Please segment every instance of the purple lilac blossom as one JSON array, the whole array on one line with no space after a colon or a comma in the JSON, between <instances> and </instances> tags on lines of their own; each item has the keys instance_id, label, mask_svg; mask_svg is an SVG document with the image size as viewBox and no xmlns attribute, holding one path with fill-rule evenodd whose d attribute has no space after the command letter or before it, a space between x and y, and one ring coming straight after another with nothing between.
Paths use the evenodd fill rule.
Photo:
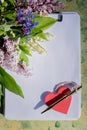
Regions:
<instances>
[{"instance_id":1,"label":"purple lilac blossom","mask_svg":"<svg viewBox=\"0 0 87 130\"><path fill-rule=\"evenodd\" d=\"M37 1L33 0L22 0L21 5L22 3L22 7L24 3L25 4L26 2L27 6L27 7L30 12L37 13L41 15L46 15L50 13L52 13L58 11L58 9L64 8L64 3L62 2L60 2L56 0L35 0Z\"/></svg>"},{"instance_id":2,"label":"purple lilac blossom","mask_svg":"<svg viewBox=\"0 0 87 130\"><path fill-rule=\"evenodd\" d=\"M3 48L1 49L0 50L0 66L15 72L22 75L29 77L31 74L30 69L28 66L27 67L25 62L20 62L19 58L20 56L20 52L17 48L19 43L12 41L14 40L9 40L8 37L5 37L4 40L4 44L5 52Z\"/></svg>"},{"instance_id":3,"label":"purple lilac blossom","mask_svg":"<svg viewBox=\"0 0 87 130\"><path fill-rule=\"evenodd\" d=\"M22 24L22 28L21 28L23 35L27 35L32 33L32 29L36 27L38 24L38 23L34 21L35 17L33 14L26 9L21 9L17 10L17 18L18 24ZM33 23L32 21L33 19Z\"/></svg>"},{"instance_id":4,"label":"purple lilac blossom","mask_svg":"<svg viewBox=\"0 0 87 130\"><path fill-rule=\"evenodd\" d=\"M0 49L0 65L2 66L3 65L4 57L4 53L2 49Z\"/></svg>"}]
</instances>

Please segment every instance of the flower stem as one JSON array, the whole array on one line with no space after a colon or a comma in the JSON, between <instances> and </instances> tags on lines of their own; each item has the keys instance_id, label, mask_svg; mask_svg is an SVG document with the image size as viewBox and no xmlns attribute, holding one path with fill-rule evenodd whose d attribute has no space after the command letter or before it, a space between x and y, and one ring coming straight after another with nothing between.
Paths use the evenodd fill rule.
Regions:
<instances>
[{"instance_id":1,"label":"flower stem","mask_svg":"<svg viewBox=\"0 0 87 130\"><path fill-rule=\"evenodd\" d=\"M0 84L0 113L3 114L4 114L5 104L5 89L1 83Z\"/></svg>"}]
</instances>

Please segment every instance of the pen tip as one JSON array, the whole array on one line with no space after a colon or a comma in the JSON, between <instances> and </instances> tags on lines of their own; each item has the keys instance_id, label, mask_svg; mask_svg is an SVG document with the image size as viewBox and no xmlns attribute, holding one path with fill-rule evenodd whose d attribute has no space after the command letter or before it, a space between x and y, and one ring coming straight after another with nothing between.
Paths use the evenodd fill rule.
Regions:
<instances>
[{"instance_id":1,"label":"pen tip","mask_svg":"<svg viewBox=\"0 0 87 130\"><path fill-rule=\"evenodd\" d=\"M47 111L45 110L40 113L42 114L46 112Z\"/></svg>"},{"instance_id":2,"label":"pen tip","mask_svg":"<svg viewBox=\"0 0 87 130\"><path fill-rule=\"evenodd\" d=\"M42 110L41 114L45 113L43 112Z\"/></svg>"}]
</instances>

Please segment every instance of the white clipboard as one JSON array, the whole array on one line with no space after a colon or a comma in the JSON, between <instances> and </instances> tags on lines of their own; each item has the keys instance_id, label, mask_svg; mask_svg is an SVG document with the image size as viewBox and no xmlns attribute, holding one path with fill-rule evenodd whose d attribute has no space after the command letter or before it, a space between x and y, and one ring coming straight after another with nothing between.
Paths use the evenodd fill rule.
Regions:
<instances>
[{"instance_id":1,"label":"white clipboard","mask_svg":"<svg viewBox=\"0 0 87 130\"><path fill-rule=\"evenodd\" d=\"M47 107L41 99L43 94L44 93L48 91L53 92L54 86L59 83L65 81L73 81L80 85L81 84L80 63L80 17L77 13L73 12L63 12L62 14L63 18L62 21L56 23L54 26L47 30L47 32L49 32L54 35L53 39L48 42L49 43L44 43L43 45L46 50L48 54L46 55L40 55L36 53L34 53L32 57L30 62L34 69L33 70L33 74L30 78L26 78L23 76L18 75L13 72L9 72L16 80L19 85L21 86L24 93L25 98L23 99L20 97L12 93L7 90L5 90L5 116L7 119L16 120L74 120L79 118L80 117L81 109L81 91L80 91L76 94L73 95L72 101L67 115L60 112L57 112L53 110L49 110L49 111L43 114L40 113ZM59 18L57 13L55 14L51 14L50 16L55 18Z\"/></svg>"}]
</instances>

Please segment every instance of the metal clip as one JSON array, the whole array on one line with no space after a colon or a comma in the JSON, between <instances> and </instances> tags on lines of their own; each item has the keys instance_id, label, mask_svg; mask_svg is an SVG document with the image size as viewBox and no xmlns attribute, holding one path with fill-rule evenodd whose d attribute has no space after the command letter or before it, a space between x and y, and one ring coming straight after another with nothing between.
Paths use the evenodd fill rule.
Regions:
<instances>
[{"instance_id":1,"label":"metal clip","mask_svg":"<svg viewBox=\"0 0 87 130\"><path fill-rule=\"evenodd\" d=\"M58 21L61 22L62 22L63 18L63 16L61 12L58 12Z\"/></svg>"}]
</instances>

